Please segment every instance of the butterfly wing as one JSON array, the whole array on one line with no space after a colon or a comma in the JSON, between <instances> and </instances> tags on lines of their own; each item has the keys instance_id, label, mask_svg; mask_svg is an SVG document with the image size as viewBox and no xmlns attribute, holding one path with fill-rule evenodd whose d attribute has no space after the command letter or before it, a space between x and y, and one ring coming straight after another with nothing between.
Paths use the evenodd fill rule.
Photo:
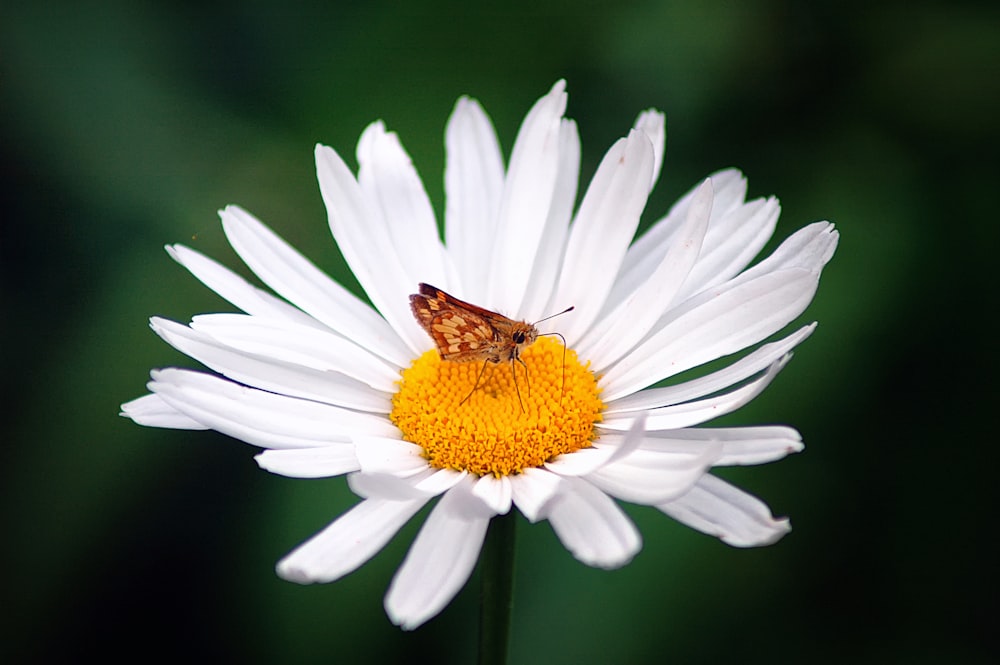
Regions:
<instances>
[{"instance_id":1,"label":"butterfly wing","mask_svg":"<svg viewBox=\"0 0 1000 665\"><path fill-rule=\"evenodd\" d=\"M504 321L512 321L500 314L465 301L447 293L440 289L431 285L424 283L419 283L418 288L419 294L430 298L434 298L443 302L449 307L474 313L487 322L499 320Z\"/></svg>"},{"instance_id":2,"label":"butterfly wing","mask_svg":"<svg viewBox=\"0 0 1000 665\"><path fill-rule=\"evenodd\" d=\"M410 296L411 311L418 322L432 338L442 359L457 362L491 359L496 355L495 346L497 332L490 322L489 315L499 316L452 297L440 290L425 284L420 284L420 293Z\"/></svg>"}]
</instances>

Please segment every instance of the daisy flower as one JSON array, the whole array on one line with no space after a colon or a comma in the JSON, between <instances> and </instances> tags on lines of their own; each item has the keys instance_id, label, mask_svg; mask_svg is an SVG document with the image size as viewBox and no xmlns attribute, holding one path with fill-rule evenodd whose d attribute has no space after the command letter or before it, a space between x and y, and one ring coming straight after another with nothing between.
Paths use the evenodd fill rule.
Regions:
<instances>
[{"instance_id":1,"label":"daisy flower","mask_svg":"<svg viewBox=\"0 0 1000 665\"><path fill-rule=\"evenodd\" d=\"M566 86L560 81L526 114L506 167L492 124L477 101L461 98L446 127L444 240L425 189L397 136L377 121L364 130L357 147L356 177L335 150L319 144L315 152L318 180L334 238L372 305L351 294L241 207L229 206L220 213L227 240L269 292L185 245L167 246L170 256L241 312L201 315L184 324L154 316L150 325L161 338L211 371L171 368L152 371L148 394L122 405L123 415L144 426L215 430L263 449L255 460L266 471L300 479L344 475L360 502L277 563L279 576L298 583L331 582L355 570L376 554L421 507L436 501L384 597L390 619L412 630L439 613L465 584L477 560L491 519L517 508L531 523L546 519L571 555L588 565L611 569L628 563L642 547L640 533L616 501L653 506L672 518L739 548L772 544L790 530L788 519L774 517L762 501L710 473L714 466L763 464L803 449L800 435L789 426L695 428L744 405L764 390L816 324L764 343L804 312L839 238L829 222L813 223L793 234L768 257L748 267L774 232L780 206L774 197L746 201L746 179L736 170L719 171L698 184L637 239L639 219L664 158L664 116L650 109L607 152L575 210L581 147L575 123L565 118ZM409 298L425 282L487 310L531 323L573 305L573 311L540 324L538 341L524 346L518 362L446 361L411 312ZM670 379L722 357L730 363L694 378Z\"/></svg>"}]
</instances>

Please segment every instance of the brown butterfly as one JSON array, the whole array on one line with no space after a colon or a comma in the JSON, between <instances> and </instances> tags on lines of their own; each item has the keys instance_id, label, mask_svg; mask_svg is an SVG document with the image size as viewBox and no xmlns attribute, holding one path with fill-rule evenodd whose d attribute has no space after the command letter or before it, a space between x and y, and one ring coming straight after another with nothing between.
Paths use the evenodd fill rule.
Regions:
<instances>
[{"instance_id":1,"label":"brown butterfly","mask_svg":"<svg viewBox=\"0 0 1000 665\"><path fill-rule=\"evenodd\" d=\"M483 367L471 392L461 403L465 402L476 389L488 363L510 362L512 374L520 402L520 394L514 369L515 361L523 366L527 377L527 366L520 357L522 350L533 343L540 334L534 324L523 321L516 321L497 313L463 301L431 285L419 283L419 293L410 295L411 311L420 325L433 339L442 360L454 362L483 361ZM539 322L570 311L575 307L570 307L560 313L535 322Z\"/></svg>"}]
</instances>

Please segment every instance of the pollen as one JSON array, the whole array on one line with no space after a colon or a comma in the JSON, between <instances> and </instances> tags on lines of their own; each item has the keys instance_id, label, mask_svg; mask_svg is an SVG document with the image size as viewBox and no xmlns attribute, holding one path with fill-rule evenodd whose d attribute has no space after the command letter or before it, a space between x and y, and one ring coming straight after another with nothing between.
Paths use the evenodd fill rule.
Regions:
<instances>
[{"instance_id":1,"label":"pollen","mask_svg":"<svg viewBox=\"0 0 1000 665\"><path fill-rule=\"evenodd\" d=\"M390 417L406 439L421 446L430 466L443 469L466 470L479 476L491 474L497 477L518 473L527 468L537 467L559 455L589 447L596 438L594 427L600 420L604 405L600 400L596 376L589 370L589 363L582 364L573 350L564 348L558 341L543 336L520 354L525 364L469 362L444 361L433 349L420 356L403 372Z\"/></svg>"}]
</instances>

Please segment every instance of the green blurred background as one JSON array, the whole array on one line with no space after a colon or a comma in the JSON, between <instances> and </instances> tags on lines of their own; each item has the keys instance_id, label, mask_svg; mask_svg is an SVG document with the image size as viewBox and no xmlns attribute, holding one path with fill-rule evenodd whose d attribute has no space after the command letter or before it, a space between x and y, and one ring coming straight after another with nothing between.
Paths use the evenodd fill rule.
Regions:
<instances>
[{"instance_id":1,"label":"green blurred background","mask_svg":"<svg viewBox=\"0 0 1000 665\"><path fill-rule=\"evenodd\" d=\"M458 1L337 3L305 8L289 2L40 2L0 8L3 369L6 381L0 490L3 662L106 659L268 662L470 662L476 645L476 580L438 617L413 634L395 629L384 615L381 599L421 520L416 520L368 565L336 584L302 587L277 579L272 567L281 556L355 502L342 479L295 481L261 472L249 447L215 434L143 429L117 416L119 403L143 394L149 367L192 364L147 330L153 313L185 321L195 313L230 310L162 252L164 243L184 242L246 273L221 234L215 210L229 203L243 204L332 274L353 285L329 236L314 173L312 145L324 141L353 162L354 142L368 122L380 118L399 133L441 212L444 123L458 95L470 94L484 103L508 154L523 113L560 77L568 79L569 115L579 121L587 180L603 153L644 107L667 112L668 147L664 170L644 220L653 220L703 175L733 165L748 174L751 196L778 194L783 204L778 238L815 219L831 219L843 237L808 315L822 324L768 391L725 424L791 423L802 430L808 449L777 464L725 473L794 521L795 531L773 548L734 550L645 508L627 507L644 534L644 549L632 564L616 572L593 571L572 559L546 524L520 527L512 663L991 662L997 590L994 531L997 438L982 409L995 408L997 283L996 207L1000 63L1000 8L983 3L754 1L493 3L478 10Z\"/></svg>"}]
</instances>

